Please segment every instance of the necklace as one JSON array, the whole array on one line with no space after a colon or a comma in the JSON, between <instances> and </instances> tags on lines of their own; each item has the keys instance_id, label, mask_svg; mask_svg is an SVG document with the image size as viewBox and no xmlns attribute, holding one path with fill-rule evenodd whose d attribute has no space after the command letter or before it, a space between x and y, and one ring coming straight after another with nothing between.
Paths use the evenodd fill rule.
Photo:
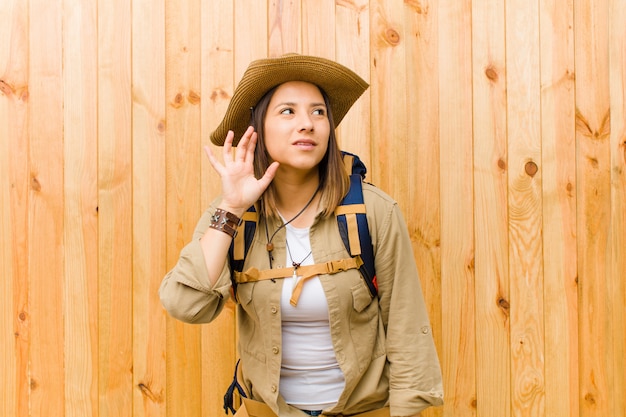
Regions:
<instances>
[{"instance_id":1,"label":"necklace","mask_svg":"<svg viewBox=\"0 0 626 417\"><path fill-rule=\"evenodd\" d=\"M265 221L265 229L267 242L266 247L268 253L270 269L272 268L272 263L273 259L272 252L274 248L272 241L275 236L281 229L285 227L292 222L302 214L310 205L319 191L320 187L319 184L312 196L302 209L293 217L289 220L278 227L273 233L270 238L267 221ZM303 260L298 264L298 268ZM294 277L295 275L295 271L296 267L294 270Z\"/></svg>"},{"instance_id":2,"label":"necklace","mask_svg":"<svg viewBox=\"0 0 626 417\"><path fill-rule=\"evenodd\" d=\"M312 254L312 250L310 250L306 256L299 262L295 262L291 253L288 242L286 239L286 245L288 253L292 263L293 268L293 278L297 283L297 270L306 259Z\"/></svg>"}]
</instances>

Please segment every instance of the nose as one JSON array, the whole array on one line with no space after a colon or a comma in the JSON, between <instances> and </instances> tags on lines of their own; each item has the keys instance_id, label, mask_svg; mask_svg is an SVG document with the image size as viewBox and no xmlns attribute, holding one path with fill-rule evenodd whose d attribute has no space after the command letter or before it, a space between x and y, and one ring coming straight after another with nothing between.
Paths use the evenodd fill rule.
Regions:
<instances>
[{"instance_id":1,"label":"nose","mask_svg":"<svg viewBox=\"0 0 626 417\"><path fill-rule=\"evenodd\" d=\"M313 131L314 129L314 125L311 116L306 113L300 117L300 122L299 120L300 126L299 130L300 132L309 131Z\"/></svg>"}]
</instances>

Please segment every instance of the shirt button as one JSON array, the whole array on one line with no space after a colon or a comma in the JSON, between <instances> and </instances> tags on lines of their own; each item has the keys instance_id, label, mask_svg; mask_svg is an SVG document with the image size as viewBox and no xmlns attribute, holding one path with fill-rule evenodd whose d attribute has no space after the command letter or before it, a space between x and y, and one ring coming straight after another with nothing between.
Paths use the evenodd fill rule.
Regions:
<instances>
[{"instance_id":1,"label":"shirt button","mask_svg":"<svg viewBox=\"0 0 626 417\"><path fill-rule=\"evenodd\" d=\"M276 385L272 385L271 388L272 393L274 393L278 390L277 389Z\"/></svg>"},{"instance_id":2,"label":"shirt button","mask_svg":"<svg viewBox=\"0 0 626 417\"><path fill-rule=\"evenodd\" d=\"M429 333L429 329L428 326L425 326L421 328L421 332L426 335L427 334Z\"/></svg>"},{"instance_id":3,"label":"shirt button","mask_svg":"<svg viewBox=\"0 0 626 417\"><path fill-rule=\"evenodd\" d=\"M272 349L272 351L274 354L278 354L279 352L279 348L276 346L275 345Z\"/></svg>"},{"instance_id":4,"label":"shirt button","mask_svg":"<svg viewBox=\"0 0 626 417\"><path fill-rule=\"evenodd\" d=\"M271 306L271 312L272 314L276 314L278 312L278 308L275 306Z\"/></svg>"}]
</instances>

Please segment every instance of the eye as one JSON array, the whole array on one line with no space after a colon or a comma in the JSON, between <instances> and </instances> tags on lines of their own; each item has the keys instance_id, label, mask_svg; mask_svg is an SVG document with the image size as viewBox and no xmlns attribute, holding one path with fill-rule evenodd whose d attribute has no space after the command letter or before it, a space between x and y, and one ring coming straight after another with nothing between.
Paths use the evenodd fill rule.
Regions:
<instances>
[{"instance_id":1,"label":"eye","mask_svg":"<svg viewBox=\"0 0 626 417\"><path fill-rule=\"evenodd\" d=\"M285 108L280 110L280 114L284 114L286 115L290 114L294 114L294 112L292 108L288 107Z\"/></svg>"},{"instance_id":2,"label":"eye","mask_svg":"<svg viewBox=\"0 0 626 417\"><path fill-rule=\"evenodd\" d=\"M318 115L322 116L326 114L326 112L324 108L316 108L318 109L314 109L313 112L314 115Z\"/></svg>"}]
</instances>

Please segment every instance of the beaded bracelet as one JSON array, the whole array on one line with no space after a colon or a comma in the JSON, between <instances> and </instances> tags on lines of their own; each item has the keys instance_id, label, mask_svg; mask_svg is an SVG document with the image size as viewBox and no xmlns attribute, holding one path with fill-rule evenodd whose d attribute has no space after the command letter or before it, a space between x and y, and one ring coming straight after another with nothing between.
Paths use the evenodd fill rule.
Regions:
<instances>
[{"instance_id":1,"label":"beaded bracelet","mask_svg":"<svg viewBox=\"0 0 626 417\"><path fill-rule=\"evenodd\" d=\"M241 224L242 220L235 215L222 209L217 208L215 212L211 217L211 222L209 227L223 232L234 238L237 233L237 227Z\"/></svg>"}]
</instances>

